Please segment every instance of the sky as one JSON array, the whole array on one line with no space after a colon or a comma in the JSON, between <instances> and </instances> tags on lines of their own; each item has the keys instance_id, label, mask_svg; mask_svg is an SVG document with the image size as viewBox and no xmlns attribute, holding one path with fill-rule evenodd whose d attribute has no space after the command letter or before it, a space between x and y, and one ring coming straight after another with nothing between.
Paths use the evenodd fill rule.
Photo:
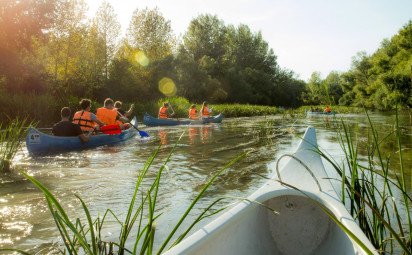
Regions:
<instances>
[{"instance_id":1,"label":"sky","mask_svg":"<svg viewBox=\"0 0 412 255\"><path fill-rule=\"evenodd\" d=\"M359 51L364 51L370 54L378 49L383 39L393 37L412 17L412 0L225 0L105 0L113 6L124 33L129 25L134 10L157 7L164 17L170 21L174 33L179 36L185 33L191 20L202 14L209 14L216 15L227 24L237 25L242 24L248 25L255 32L261 31L264 39L274 51L280 67L294 71L300 79L308 80L313 72L320 72L324 79L332 71L347 71L351 66L352 59ZM93 17L98 7L104 0L86 0L89 6L88 16Z\"/></svg>"}]
</instances>

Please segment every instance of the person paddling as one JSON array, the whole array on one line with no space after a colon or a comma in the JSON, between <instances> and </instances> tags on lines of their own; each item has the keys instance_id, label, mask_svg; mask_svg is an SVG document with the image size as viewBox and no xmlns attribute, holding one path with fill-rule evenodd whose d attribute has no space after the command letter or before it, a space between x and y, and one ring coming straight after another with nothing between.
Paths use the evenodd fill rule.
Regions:
<instances>
[{"instance_id":1,"label":"person paddling","mask_svg":"<svg viewBox=\"0 0 412 255\"><path fill-rule=\"evenodd\" d=\"M125 118L119 115L118 111L114 108L114 103L112 99L110 98L106 98L104 102L104 107L101 107L97 109L97 111L96 115L98 119L103 121L106 125L119 125L121 129L124 129L128 127L122 123L124 122L128 122L127 118Z\"/></svg>"},{"instance_id":2,"label":"person paddling","mask_svg":"<svg viewBox=\"0 0 412 255\"><path fill-rule=\"evenodd\" d=\"M52 134L56 136L78 136L81 141L84 142L88 142L91 134L92 134L93 130L92 128L87 134L84 134L80 126L77 124L72 123L69 119L71 114L71 110L67 107L63 107L61 110L61 121L55 124L52 129Z\"/></svg>"},{"instance_id":3,"label":"person paddling","mask_svg":"<svg viewBox=\"0 0 412 255\"><path fill-rule=\"evenodd\" d=\"M198 113L196 107L196 105L194 104L192 104L189 110L189 119L191 119L195 120L199 119Z\"/></svg>"},{"instance_id":4,"label":"person paddling","mask_svg":"<svg viewBox=\"0 0 412 255\"><path fill-rule=\"evenodd\" d=\"M175 114L174 111L172 110L173 111L171 114L169 109L172 108L169 104L168 102L164 102L162 107L159 109L158 118L161 119L165 119L171 117ZM170 107L170 108L168 107L170 106Z\"/></svg>"},{"instance_id":5,"label":"person paddling","mask_svg":"<svg viewBox=\"0 0 412 255\"><path fill-rule=\"evenodd\" d=\"M210 108L209 110L207 101L204 101L201 108L201 117L204 118L209 118L211 113L212 113L212 109Z\"/></svg>"},{"instance_id":6,"label":"person paddling","mask_svg":"<svg viewBox=\"0 0 412 255\"><path fill-rule=\"evenodd\" d=\"M122 109L122 104L124 104L120 101L116 101L114 105L114 106L119 113L123 116L129 119L133 112L134 106L134 104L131 105L128 111L126 111Z\"/></svg>"},{"instance_id":7,"label":"person paddling","mask_svg":"<svg viewBox=\"0 0 412 255\"><path fill-rule=\"evenodd\" d=\"M326 105L326 107L324 111L326 113L331 113L331 111L332 111L330 106L328 105Z\"/></svg>"},{"instance_id":8,"label":"person paddling","mask_svg":"<svg viewBox=\"0 0 412 255\"><path fill-rule=\"evenodd\" d=\"M72 122L79 125L82 131L86 133L90 131L95 129L96 123L100 126L106 125L95 115L96 114L91 113L91 100L87 99L82 99L79 103L80 106L82 110L78 111L74 114L73 120Z\"/></svg>"}]
</instances>

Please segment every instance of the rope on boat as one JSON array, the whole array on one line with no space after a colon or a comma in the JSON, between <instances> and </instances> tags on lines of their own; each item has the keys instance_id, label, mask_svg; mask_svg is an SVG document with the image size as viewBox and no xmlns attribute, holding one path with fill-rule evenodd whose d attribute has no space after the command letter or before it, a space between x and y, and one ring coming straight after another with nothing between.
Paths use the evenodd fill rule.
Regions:
<instances>
[{"instance_id":1,"label":"rope on boat","mask_svg":"<svg viewBox=\"0 0 412 255\"><path fill-rule=\"evenodd\" d=\"M292 158L294 159L302 165L310 174L315 181L320 191L322 192L322 190L318 180L316 177L306 164L298 158L292 154L283 154L277 161L276 166L276 170L278 177L281 182L283 182L280 175L279 168L279 163L281 159L287 156Z\"/></svg>"}]
</instances>

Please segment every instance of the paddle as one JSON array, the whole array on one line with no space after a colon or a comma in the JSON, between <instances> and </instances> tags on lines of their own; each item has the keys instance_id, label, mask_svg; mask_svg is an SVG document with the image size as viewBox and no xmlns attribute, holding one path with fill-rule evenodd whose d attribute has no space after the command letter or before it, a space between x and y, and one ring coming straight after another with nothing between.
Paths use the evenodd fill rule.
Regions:
<instances>
[{"instance_id":1,"label":"paddle","mask_svg":"<svg viewBox=\"0 0 412 255\"><path fill-rule=\"evenodd\" d=\"M135 126L131 123L129 121L128 124L129 124L139 132L139 134L142 138L145 137L150 137L148 133L144 131L140 130Z\"/></svg>"},{"instance_id":2,"label":"paddle","mask_svg":"<svg viewBox=\"0 0 412 255\"><path fill-rule=\"evenodd\" d=\"M169 102L170 109L173 111L171 115L170 116L172 119L175 114L175 112L171 104ZM179 122L179 119L176 115L175 117Z\"/></svg>"}]
</instances>

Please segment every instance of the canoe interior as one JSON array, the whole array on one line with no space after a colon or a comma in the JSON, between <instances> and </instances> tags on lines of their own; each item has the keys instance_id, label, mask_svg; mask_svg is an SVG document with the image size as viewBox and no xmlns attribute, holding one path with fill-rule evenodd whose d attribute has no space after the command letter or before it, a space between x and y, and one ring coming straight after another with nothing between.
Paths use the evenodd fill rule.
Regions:
<instances>
[{"instance_id":1,"label":"canoe interior","mask_svg":"<svg viewBox=\"0 0 412 255\"><path fill-rule=\"evenodd\" d=\"M232 217L230 224L224 224L212 235L204 235L208 242L202 242L198 245L182 253L187 254L303 254L301 255L310 254L355 254L355 249L349 238L329 217L318 205L314 204L312 200L307 197L296 195L282 195L267 200L264 204L275 210L278 214L275 213L262 206L254 206L242 211L240 217ZM217 234L220 232L225 234Z\"/></svg>"}]
</instances>

